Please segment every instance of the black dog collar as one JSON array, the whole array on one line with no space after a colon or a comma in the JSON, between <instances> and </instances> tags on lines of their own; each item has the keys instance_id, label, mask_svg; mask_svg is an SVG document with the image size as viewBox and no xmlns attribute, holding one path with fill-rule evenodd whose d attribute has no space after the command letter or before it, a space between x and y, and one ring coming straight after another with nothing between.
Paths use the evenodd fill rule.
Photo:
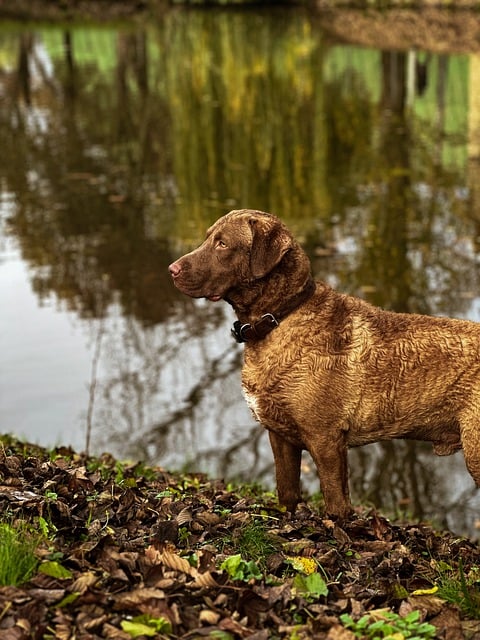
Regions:
<instances>
[{"instance_id":1,"label":"black dog collar","mask_svg":"<svg viewBox=\"0 0 480 640\"><path fill-rule=\"evenodd\" d=\"M275 315L268 313L263 314L260 319L252 323L243 323L240 321L235 321L231 330L232 335L238 343L260 340L264 338L274 329L279 325L279 322L312 296L316 288L315 281L310 277L305 286L299 293L292 297L281 311Z\"/></svg>"},{"instance_id":2,"label":"black dog collar","mask_svg":"<svg viewBox=\"0 0 480 640\"><path fill-rule=\"evenodd\" d=\"M257 321L253 323L243 323L239 321L235 321L231 330L232 335L238 343L262 339L275 328L277 327L279 323L272 313L266 313Z\"/></svg>"}]
</instances>

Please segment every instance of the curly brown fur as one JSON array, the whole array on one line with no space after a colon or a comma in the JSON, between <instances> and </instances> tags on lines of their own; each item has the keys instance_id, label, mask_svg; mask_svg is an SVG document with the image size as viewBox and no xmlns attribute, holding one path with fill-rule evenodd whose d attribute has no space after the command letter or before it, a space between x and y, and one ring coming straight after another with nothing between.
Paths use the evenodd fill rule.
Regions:
<instances>
[{"instance_id":1,"label":"curly brown fur","mask_svg":"<svg viewBox=\"0 0 480 640\"><path fill-rule=\"evenodd\" d=\"M293 512L300 499L300 458L302 448L309 451L316 465L328 514L344 518L351 512L348 485L347 448L387 439L404 438L431 441L437 454L446 456L463 447L467 468L478 486L480 479L480 325L472 322L411 314L399 314L376 308L358 298L338 293L323 282L317 282L314 294L283 318L282 311L303 289L311 276L309 258L282 222L270 214L247 209L231 212L219 220L208 230L206 240L199 248L169 265L176 287L189 296L228 300L242 323L255 323L265 312L282 317L280 324L264 338L246 343L242 381L244 392L254 415L268 430L275 461L279 501Z\"/></svg>"}]
</instances>

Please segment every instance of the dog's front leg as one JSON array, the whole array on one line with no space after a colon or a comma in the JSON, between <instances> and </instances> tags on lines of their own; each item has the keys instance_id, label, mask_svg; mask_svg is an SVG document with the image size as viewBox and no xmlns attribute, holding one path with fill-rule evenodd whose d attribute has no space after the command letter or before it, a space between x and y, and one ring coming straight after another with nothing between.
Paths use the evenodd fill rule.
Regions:
<instances>
[{"instance_id":1,"label":"dog's front leg","mask_svg":"<svg viewBox=\"0 0 480 640\"><path fill-rule=\"evenodd\" d=\"M293 514L297 505L301 501L300 490L300 473L302 449L292 444L272 431L269 431L270 442L274 456L277 488L278 496L280 504L286 507L287 510Z\"/></svg>"},{"instance_id":2,"label":"dog's front leg","mask_svg":"<svg viewBox=\"0 0 480 640\"><path fill-rule=\"evenodd\" d=\"M347 446L341 431L338 435L329 433L327 437L316 438L314 442L309 444L309 451L316 465L325 504L325 509L328 514L345 520L352 512L349 494L348 479L348 469Z\"/></svg>"}]
</instances>

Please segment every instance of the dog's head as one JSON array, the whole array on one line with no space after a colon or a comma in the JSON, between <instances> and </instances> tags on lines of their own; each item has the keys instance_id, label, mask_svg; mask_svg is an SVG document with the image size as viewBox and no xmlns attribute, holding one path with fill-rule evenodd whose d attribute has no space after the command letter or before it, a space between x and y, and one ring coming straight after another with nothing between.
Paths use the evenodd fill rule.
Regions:
<instances>
[{"instance_id":1,"label":"dog's head","mask_svg":"<svg viewBox=\"0 0 480 640\"><path fill-rule=\"evenodd\" d=\"M208 230L205 241L196 249L170 265L169 270L178 289L189 296L197 298L203 297L216 301L226 297L229 291L252 285L256 281L266 277L281 261L287 252L297 244L284 224L274 215L250 209L232 211L221 218Z\"/></svg>"}]
</instances>

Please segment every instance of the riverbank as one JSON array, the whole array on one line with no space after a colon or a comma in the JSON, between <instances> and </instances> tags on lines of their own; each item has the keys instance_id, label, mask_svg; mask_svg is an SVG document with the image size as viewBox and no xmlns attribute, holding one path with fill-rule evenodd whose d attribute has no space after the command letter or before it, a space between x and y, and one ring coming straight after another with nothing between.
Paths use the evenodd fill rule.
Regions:
<instances>
[{"instance_id":1,"label":"riverbank","mask_svg":"<svg viewBox=\"0 0 480 640\"><path fill-rule=\"evenodd\" d=\"M0 16L24 19L51 19L64 17L76 18L87 17L95 19L105 19L138 15L142 13L181 5L210 7L243 6L268 7L277 6L308 7L323 10L343 9L368 11L379 10L383 12L394 9L422 11L426 9L447 10L451 13L459 11L480 9L480 0L406 0L278 0L278 2L263 2L256 0L60 0L0 0Z\"/></svg>"},{"instance_id":2,"label":"riverbank","mask_svg":"<svg viewBox=\"0 0 480 640\"><path fill-rule=\"evenodd\" d=\"M59 1L53 0L0 0L0 18L27 21L32 21L87 20L103 21L136 17L165 4L162 0L63 0Z\"/></svg>"},{"instance_id":3,"label":"riverbank","mask_svg":"<svg viewBox=\"0 0 480 640\"><path fill-rule=\"evenodd\" d=\"M333 41L347 42L357 45L387 50L406 51L410 50L437 53L474 53L480 51L480 20L477 11L459 10L451 10L437 6L422 5L417 8L392 6L388 9L378 10L372 8L365 10L354 8L340 8L332 3L319 2L319 18L322 28L331 36Z\"/></svg>"},{"instance_id":4,"label":"riverbank","mask_svg":"<svg viewBox=\"0 0 480 640\"><path fill-rule=\"evenodd\" d=\"M291 5L292 10L305 8L318 14L318 24L334 42L346 42L361 46L400 51L412 50L439 53L474 53L480 51L480 22L477 10L480 6L480 1L461 0L455 3L435 2L428 0L413 2L374 0L355 2L344 2L340 0L318 0L317 2L281 3L275 6L287 7ZM232 8L251 7L252 3L228 2L208 3L192 1L167 2L163 0L112 1L108 0L64 0L58 3L47 0L0 0L0 18L23 21L62 22L76 23L85 21L104 22L115 20L143 19L150 18L156 19L166 11L175 7L201 7ZM261 9L264 5L255 3L255 7Z\"/></svg>"},{"instance_id":5,"label":"riverbank","mask_svg":"<svg viewBox=\"0 0 480 640\"><path fill-rule=\"evenodd\" d=\"M292 520L278 508L275 497L252 486L233 486L195 474L174 474L137 463L121 463L107 454L95 459L61 447L51 451L3 437L0 446L0 497L3 515L0 527L30 526L36 536L37 567L25 584L0 587L0 635L6 640L61 638L126 640L133 637L218 638L337 638L353 640L354 634L346 628L360 619L409 626L423 637L470 638L480 633L480 600L478 589L480 549L475 543L418 523L393 523L375 511L357 507L354 519L340 527L311 505L302 505Z\"/></svg>"}]
</instances>

